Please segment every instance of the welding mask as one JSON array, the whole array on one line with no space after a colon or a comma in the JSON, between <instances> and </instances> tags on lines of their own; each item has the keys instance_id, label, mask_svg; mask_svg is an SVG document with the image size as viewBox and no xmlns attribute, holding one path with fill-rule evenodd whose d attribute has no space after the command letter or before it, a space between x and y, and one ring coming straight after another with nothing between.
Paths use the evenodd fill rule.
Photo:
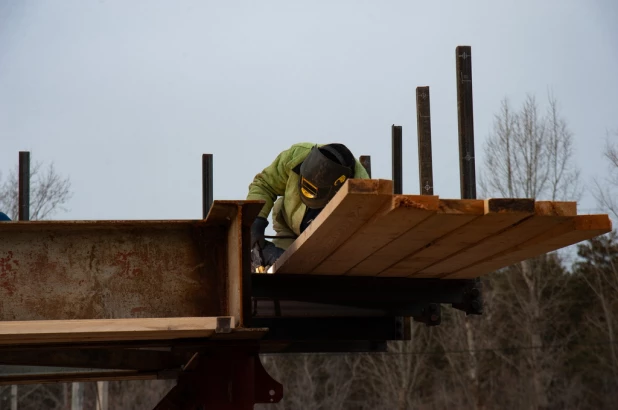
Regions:
<instances>
[{"instance_id":1,"label":"welding mask","mask_svg":"<svg viewBox=\"0 0 618 410\"><path fill-rule=\"evenodd\" d=\"M299 189L302 202L309 208L314 209L321 209L331 200L347 179L353 177L355 166L355 159L351 152L343 144L330 144L319 147L315 146L311 150L309 154L303 162L300 167Z\"/></svg>"}]
</instances>

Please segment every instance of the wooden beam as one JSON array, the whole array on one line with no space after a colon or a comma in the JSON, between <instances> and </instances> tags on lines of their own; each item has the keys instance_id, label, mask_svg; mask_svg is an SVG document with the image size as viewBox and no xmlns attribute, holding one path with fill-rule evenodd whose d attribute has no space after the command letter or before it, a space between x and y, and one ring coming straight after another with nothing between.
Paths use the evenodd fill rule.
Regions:
<instances>
[{"instance_id":1,"label":"wooden beam","mask_svg":"<svg viewBox=\"0 0 618 410\"><path fill-rule=\"evenodd\" d=\"M482 261L446 276L447 279L454 279L476 277L490 273L496 270L530 258L534 257L610 232L612 228L612 223L608 215L579 215L568 219L563 223L539 234L518 245L505 250Z\"/></svg>"},{"instance_id":2,"label":"wooden beam","mask_svg":"<svg viewBox=\"0 0 618 410\"><path fill-rule=\"evenodd\" d=\"M147 340L153 339L162 340L185 338L207 338L214 334L221 325L222 320L234 327L233 318L223 317L182 317L178 318L109 319L77 320L53 320L0 322L0 345L13 344L92 342L109 341Z\"/></svg>"},{"instance_id":3,"label":"wooden beam","mask_svg":"<svg viewBox=\"0 0 618 410\"><path fill-rule=\"evenodd\" d=\"M340 274L346 272L381 248L438 211L439 200L437 196L411 195L394 195L390 201L335 251L310 273L315 274Z\"/></svg>"},{"instance_id":4,"label":"wooden beam","mask_svg":"<svg viewBox=\"0 0 618 410\"><path fill-rule=\"evenodd\" d=\"M534 215L527 218L505 230L498 230L495 235L489 236L474 245L455 255L424 270L424 274L428 277L441 277L476 263L526 241L574 217L576 212L574 203L568 203L539 201L534 204Z\"/></svg>"},{"instance_id":5,"label":"wooden beam","mask_svg":"<svg viewBox=\"0 0 618 410\"><path fill-rule=\"evenodd\" d=\"M370 219L391 198L393 187L391 180L349 179L318 216L277 261L270 270L275 273L295 273L299 274L308 273L313 270Z\"/></svg>"},{"instance_id":6,"label":"wooden beam","mask_svg":"<svg viewBox=\"0 0 618 410\"><path fill-rule=\"evenodd\" d=\"M371 256L349 270L346 274L355 275L376 276L391 266L446 234L468 223L484 214L484 200L440 200L437 212L380 249Z\"/></svg>"},{"instance_id":7,"label":"wooden beam","mask_svg":"<svg viewBox=\"0 0 618 410\"><path fill-rule=\"evenodd\" d=\"M434 277L432 266L447 263L454 255L464 252L481 241L514 225L524 219L534 215L534 199L490 199L485 201L485 211L484 215L461 227L452 231L429 245L391 267L381 274L385 276L399 276ZM444 272L438 268L438 273Z\"/></svg>"}]
</instances>

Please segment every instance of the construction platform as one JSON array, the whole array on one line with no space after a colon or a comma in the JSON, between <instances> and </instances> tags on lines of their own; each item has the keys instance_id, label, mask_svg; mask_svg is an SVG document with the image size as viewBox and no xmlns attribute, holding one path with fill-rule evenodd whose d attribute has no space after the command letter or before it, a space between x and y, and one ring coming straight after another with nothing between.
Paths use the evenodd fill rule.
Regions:
<instances>
[{"instance_id":1,"label":"construction platform","mask_svg":"<svg viewBox=\"0 0 618 410\"><path fill-rule=\"evenodd\" d=\"M402 126L392 126L393 179L350 179L266 274L251 273L250 228L264 203L260 201L213 201L212 154L203 154L203 219L152 221L29 221L29 152L20 152L19 189L19 222L0 222L0 384L22 384L113 380L174 379L179 383L156 405L157 410L211 408L234 410L251 410L255 403L277 403L283 396L283 386L268 375L258 358L260 353L327 352L385 352L388 340L410 340L413 320L433 327L441 323L441 307L444 303L469 315L483 314L482 276L515 263L610 232L612 228L608 215L578 215L575 202L537 201L525 198L476 199L472 106L471 47L459 46L456 51L461 190L463 199L443 199L433 195L429 86L416 89L419 156L419 186L423 195L402 194ZM360 160L371 177L371 157L363 156Z\"/></svg>"}]
</instances>

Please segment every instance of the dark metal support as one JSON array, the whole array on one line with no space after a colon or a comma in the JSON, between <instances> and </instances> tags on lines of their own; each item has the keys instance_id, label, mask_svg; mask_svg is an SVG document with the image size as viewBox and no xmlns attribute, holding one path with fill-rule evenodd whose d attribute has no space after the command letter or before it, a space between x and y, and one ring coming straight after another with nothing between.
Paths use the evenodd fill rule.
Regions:
<instances>
[{"instance_id":1,"label":"dark metal support","mask_svg":"<svg viewBox=\"0 0 618 410\"><path fill-rule=\"evenodd\" d=\"M464 295L465 291L476 286L476 281L472 279L458 279L446 280L430 278L403 278L351 276L278 274L276 275L253 275L251 296L255 298L276 298L280 300L289 300L340 305L355 306L366 308L384 307L391 305L421 303L460 303L465 300Z\"/></svg>"},{"instance_id":2,"label":"dark metal support","mask_svg":"<svg viewBox=\"0 0 618 410\"><path fill-rule=\"evenodd\" d=\"M25 349L0 350L0 365L6 365L60 367L105 369L145 371L156 371L178 369L187 361L182 356L171 352L142 349L102 348L77 348L73 349L61 348L31 348Z\"/></svg>"},{"instance_id":3,"label":"dark metal support","mask_svg":"<svg viewBox=\"0 0 618 410\"><path fill-rule=\"evenodd\" d=\"M289 275L253 275L252 288L252 297L258 301L252 322L253 326L271 328L271 337L281 333L272 333L272 325L289 325L281 319L304 318L312 318L311 326L325 326L320 332L337 336L338 328L343 325L335 320L348 320L348 326L356 322L349 321L350 316L362 320L396 320L402 329L408 324L402 318L411 317L430 326L440 324L441 316L440 303L450 304L455 308L470 314L481 314L482 304L480 281L473 279L446 280L429 278L407 278L299 275ZM268 317L272 300L281 300L282 317ZM372 340L393 340L379 338L393 336L383 333L369 334L369 329L359 329L359 333ZM348 315L348 319L336 316L340 313ZM325 312L331 312L333 317L324 317Z\"/></svg>"},{"instance_id":4,"label":"dark metal support","mask_svg":"<svg viewBox=\"0 0 618 410\"><path fill-rule=\"evenodd\" d=\"M405 334L408 329L403 328L401 321L394 317L328 317L324 318L304 317L284 317L280 318L254 318L254 324L260 327L264 327L270 329L262 341L291 341L314 342L318 341L325 342L334 341L338 342L351 341L363 341L372 340L376 341L395 340L409 340L409 334Z\"/></svg>"},{"instance_id":5,"label":"dark metal support","mask_svg":"<svg viewBox=\"0 0 618 410\"><path fill-rule=\"evenodd\" d=\"M159 410L194 409L249 410L253 409L255 403L277 403L283 398L283 386L272 378L266 371L262 365L258 353L258 347L247 348L239 346L222 347L215 350L201 352L195 355L184 368L176 384L154 409Z\"/></svg>"},{"instance_id":6,"label":"dark metal support","mask_svg":"<svg viewBox=\"0 0 618 410\"><path fill-rule=\"evenodd\" d=\"M367 155L365 155L360 157L360 161L363 166L366 170L370 178L371 178L371 157Z\"/></svg>"},{"instance_id":7,"label":"dark metal support","mask_svg":"<svg viewBox=\"0 0 618 410\"><path fill-rule=\"evenodd\" d=\"M419 186L421 195L433 195L432 151L431 142L431 129L430 106L430 95L429 86L417 87L416 92L417 114L418 151L419 165Z\"/></svg>"},{"instance_id":8,"label":"dark metal support","mask_svg":"<svg viewBox=\"0 0 618 410\"><path fill-rule=\"evenodd\" d=\"M482 283L480 278L475 278L477 279L472 279L473 283L472 287L467 288L463 294L463 302L454 303L451 305L455 308L464 311L468 315L472 314L477 315L481 315L483 310Z\"/></svg>"},{"instance_id":9,"label":"dark metal support","mask_svg":"<svg viewBox=\"0 0 618 410\"><path fill-rule=\"evenodd\" d=\"M473 109L472 76L471 46L457 46L456 51L457 107L458 113L459 148L460 154L460 173L461 195L462 199L476 199L476 191L475 163L474 144Z\"/></svg>"},{"instance_id":10,"label":"dark metal support","mask_svg":"<svg viewBox=\"0 0 618 410\"><path fill-rule=\"evenodd\" d=\"M26 151L19 151L19 170L18 193L19 208L18 211L18 219L21 221L26 221L30 220L30 152Z\"/></svg>"},{"instance_id":11,"label":"dark metal support","mask_svg":"<svg viewBox=\"0 0 618 410\"><path fill-rule=\"evenodd\" d=\"M402 126L392 125L392 167L393 189L393 194L402 194Z\"/></svg>"},{"instance_id":12,"label":"dark metal support","mask_svg":"<svg viewBox=\"0 0 618 410\"><path fill-rule=\"evenodd\" d=\"M203 199L203 219L206 219L212 205L213 201L213 154L202 154L202 177Z\"/></svg>"}]
</instances>

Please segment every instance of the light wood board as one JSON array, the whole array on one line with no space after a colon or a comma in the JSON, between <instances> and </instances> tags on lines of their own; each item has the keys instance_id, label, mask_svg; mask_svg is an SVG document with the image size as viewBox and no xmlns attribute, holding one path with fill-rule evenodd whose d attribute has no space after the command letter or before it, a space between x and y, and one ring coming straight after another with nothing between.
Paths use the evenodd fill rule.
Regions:
<instances>
[{"instance_id":1,"label":"light wood board","mask_svg":"<svg viewBox=\"0 0 618 410\"><path fill-rule=\"evenodd\" d=\"M551 252L611 231L612 225L608 215L577 215L576 202L540 201L524 198L456 199L441 199L436 196L410 195L394 195L387 180L350 180L311 224L272 267L269 273L334 275L381 276L432 278L474 278L540 254Z\"/></svg>"},{"instance_id":2,"label":"light wood board","mask_svg":"<svg viewBox=\"0 0 618 410\"><path fill-rule=\"evenodd\" d=\"M17 344L48 343L66 343L116 341L152 340L164 340L184 338L207 338L218 332L229 333L235 325L234 317L179 317L177 318L142 318L128 319L56 320L8 321L0 322L0 345Z\"/></svg>"}]
</instances>

